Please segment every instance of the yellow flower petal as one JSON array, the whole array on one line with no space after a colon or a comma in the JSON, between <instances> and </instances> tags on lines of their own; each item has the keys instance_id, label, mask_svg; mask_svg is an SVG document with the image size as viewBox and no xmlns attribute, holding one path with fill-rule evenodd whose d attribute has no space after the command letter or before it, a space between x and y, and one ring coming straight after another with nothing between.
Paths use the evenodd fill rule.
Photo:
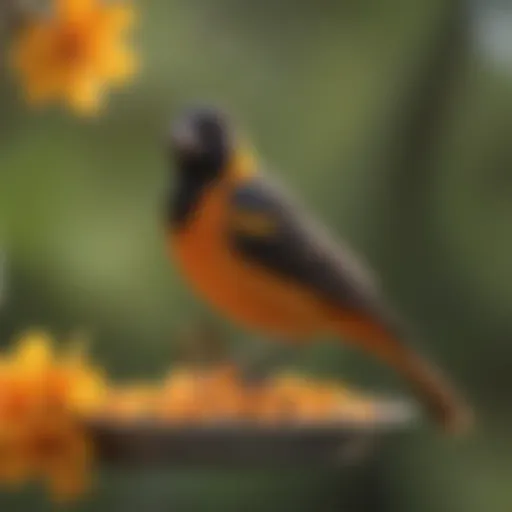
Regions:
<instances>
[{"instance_id":1,"label":"yellow flower petal","mask_svg":"<svg viewBox=\"0 0 512 512\"><path fill-rule=\"evenodd\" d=\"M109 53L105 52L102 58L101 65L99 65L99 69L103 76L114 84L120 85L137 72L138 68L138 59L134 52L131 51L127 48L117 48Z\"/></svg>"},{"instance_id":2,"label":"yellow flower petal","mask_svg":"<svg viewBox=\"0 0 512 512\"><path fill-rule=\"evenodd\" d=\"M110 32L115 32L124 31L132 27L135 23L137 18L135 10L132 5L124 4L122 5L114 5L105 10L103 14L103 21Z\"/></svg>"},{"instance_id":3,"label":"yellow flower petal","mask_svg":"<svg viewBox=\"0 0 512 512\"><path fill-rule=\"evenodd\" d=\"M18 342L18 346L13 355L13 363L17 365L22 371L27 372L40 371L49 367L53 361L52 344L52 340L48 335L43 332L34 331L28 333Z\"/></svg>"},{"instance_id":4,"label":"yellow flower petal","mask_svg":"<svg viewBox=\"0 0 512 512\"><path fill-rule=\"evenodd\" d=\"M98 7L100 0L55 0L55 16L59 19L66 21L73 21L89 15Z\"/></svg>"},{"instance_id":5,"label":"yellow flower petal","mask_svg":"<svg viewBox=\"0 0 512 512\"><path fill-rule=\"evenodd\" d=\"M81 416L94 413L102 407L108 395L108 389L103 379L98 375L84 375L79 377L70 390L68 394L68 406L69 410Z\"/></svg>"},{"instance_id":6,"label":"yellow flower petal","mask_svg":"<svg viewBox=\"0 0 512 512\"><path fill-rule=\"evenodd\" d=\"M84 76L74 81L74 82L67 91L67 100L70 106L76 111L84 115L93 115L98 113L100 105L104 92L103 88L97 77L89 76Z\"/></svg>"}]
</instances>

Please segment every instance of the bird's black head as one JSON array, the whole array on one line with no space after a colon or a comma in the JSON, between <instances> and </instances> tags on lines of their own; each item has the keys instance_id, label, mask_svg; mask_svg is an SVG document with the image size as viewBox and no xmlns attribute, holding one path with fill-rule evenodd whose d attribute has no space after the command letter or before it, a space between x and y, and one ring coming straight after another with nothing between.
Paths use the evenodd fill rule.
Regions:
<instances>
[{"instance_id":1,"label":"bird's black head","mask_svg":"<svg viewBox=\"0 0 512 512\"><path fill-rule=\"evenodd\" d=\"M170 143L172 155L181 178L188 181L209 182L220 176L228 164L235 149L235 143L234 136L230 121L224 113L219 110L209 107L196 107L188 109L175 120L171 128Z\"/></svg>"},{"instance_id":2,"label":"bird's black head","mask_svg":"<svg viewBox=\"0 0 512 512\"><path fill-rule=\"evenodd\" d=\"M177 173L173 189L169 197L168 210L169 220L177 227L185 225L188 220L193 217L207 188L227 173L236 150L234 129L230 121L224 113L211 107L196 107L185 110L172 124L170 133L169 148L173 165Z\"/></svg>"}]
</instances>

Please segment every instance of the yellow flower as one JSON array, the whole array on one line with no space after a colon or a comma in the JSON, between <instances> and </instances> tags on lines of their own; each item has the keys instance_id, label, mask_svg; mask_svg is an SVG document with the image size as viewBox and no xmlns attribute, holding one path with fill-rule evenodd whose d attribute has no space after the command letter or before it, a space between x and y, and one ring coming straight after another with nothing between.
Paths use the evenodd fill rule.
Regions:
<instances>
[{"instance_id":1,"label":"yellow flower","mask_svg":"<svg viewBox=\"0 0 512 512\"><path fill-rule=\"evenodd\" d=\"M15 71L19 74L25 90L25 95L28 101L35 104L40 104L62 99L76 111L86 114L92 114L98 112L106 87L110 84L117 85L123 83L134 73L136 65L134 53L127 40L127 32L136 17L132 6L106 3L109 0L53 0L53 9L51 15L46 18L29 19L24 27L20 28L14 42L11 54L11 62Z\"/></svg>"},{"instance_id":2,"label":"yellow flower","mask_svg":"<svg viewBox=\"0 0 512 512\"><path fill-rule=\"evenodd\" d=\"M102 373L88 363L81 347L73 346L64 353L57 353L53 346L53 340L43 332L33 331L25 334L8 354L0 360L0 484L20 484L35 476L45 481L56 499L67 499L75 497L83 492L88 480L91 451L88 438L79 426L81 415L92 409L97 409L104 398L107 386Z\"/></svg>"}]
</instances>

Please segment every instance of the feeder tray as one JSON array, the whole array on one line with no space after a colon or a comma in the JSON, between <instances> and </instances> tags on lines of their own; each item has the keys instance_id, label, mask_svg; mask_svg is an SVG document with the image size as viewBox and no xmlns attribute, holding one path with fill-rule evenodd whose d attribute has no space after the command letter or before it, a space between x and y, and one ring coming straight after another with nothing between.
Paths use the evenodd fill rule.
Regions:
<instances>
[{"instance_id":1,"label":"feeder tray","mask_svg":"<svg viewBox=\"0 0 512 512\"><path fill-rule=\"evenodd\" d=\"M377 401L377 410L370 420L350 420L342 416L329 422L293 422L270 425L246 421L227 421L223 423L169 425L163 421L149 420L126 421L98 419L88 423L99 459L110 466L131 467L251 467L288 466L309 464L338 465L362 459L378 440L403 431L417 418L415 412L410 404L397 400Z\"/></svg>"}]
</instances>

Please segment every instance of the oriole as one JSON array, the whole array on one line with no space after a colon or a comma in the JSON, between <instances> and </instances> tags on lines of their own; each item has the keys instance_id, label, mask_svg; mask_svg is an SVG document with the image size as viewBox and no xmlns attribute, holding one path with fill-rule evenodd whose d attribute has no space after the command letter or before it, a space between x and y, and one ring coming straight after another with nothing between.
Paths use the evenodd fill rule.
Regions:
<instances>
[{"instance_id":1,"label":"oriole","mask_svg":"<svg viewBox=\"0 0 512 512\"><path fill-rule=\"evenodd\" d=\"M188 281L198 294L234 322L253 330L293 340L312 339L317 335L331 334L365 349L393 367L410 385L432 417L449 431L467 425L469 412L452 386L436 367L409 345L409 336L389 309L375 280L346 245L336 241L307 214L302 206L264 172L252 153L244 149L237 127L224 112L211 107L195 107L180 115L171 128L170 149L175 169L175 186L167 198L166 228L168 249Z\"/></svg>"}]
</instances>

